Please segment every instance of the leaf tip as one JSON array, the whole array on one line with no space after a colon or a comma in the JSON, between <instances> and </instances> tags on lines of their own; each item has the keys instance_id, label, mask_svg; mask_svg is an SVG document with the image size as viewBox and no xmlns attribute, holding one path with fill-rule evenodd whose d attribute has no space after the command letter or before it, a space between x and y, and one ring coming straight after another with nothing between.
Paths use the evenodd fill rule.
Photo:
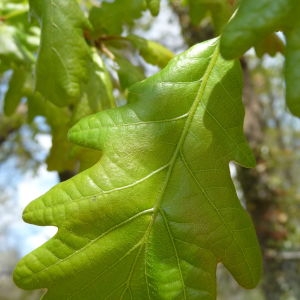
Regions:
<instances>
[{"instance_id":1,"label":"leaf tip","mask_svg":"<svg viewBox=\"0 0 300 300\"><path fill-rule=\"evenodd\" d=\"M22 218L24 221L25 222L30 224L32 221L32 214L31 205L29 204L24 210L22 214Z\"/></svg>"},{"instance_id":2,"label":"leaf tip","mask_svg":"<svg viewBox=\"0 0 300 300\"><path fill-rule=\"evenodd\" d=\"M17 263L14 269L12 274L12 278L15 284L20 288L26 290L31 290L35 288L33 287L30 279L31 277L31 272L30 270L24 261L24 258Z\"/></svg>"}]
</instances>

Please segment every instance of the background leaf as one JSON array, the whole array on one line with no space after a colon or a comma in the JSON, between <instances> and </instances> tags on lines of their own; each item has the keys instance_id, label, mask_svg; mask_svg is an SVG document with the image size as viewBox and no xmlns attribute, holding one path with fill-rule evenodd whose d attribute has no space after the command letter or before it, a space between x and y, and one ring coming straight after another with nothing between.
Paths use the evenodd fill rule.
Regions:
<instances>
[{"instance_id":1,"label":"background leaf","mask_svg":"<svg viewBox=\"0 0 300 300\"><path fill-rule=\"evenodd\" d=\"M40 50L39 51L36 70L36 89L44 97L48 100L59 106L64 106L76 102L81 94L81 83L87 81L87 69L85 66L90 63L91 57L90 50L84 39L83 30L89 26L77 2L73 0L59 1L58 0L48 1L30 0L30 6L33 12L38 18L42 26Z\"/></svg>"},{"instance_id":2,"label":"background leaf","mask_svg":"<svg viewBox=\"0 0 300 300\"><path fill-rule=\"evenodd\" d=\"M234 1L222 0L217 0L213 1L207 0L187 0L189 7L189 13L192 23L196 25L203 21L203 19L209 15L213 22L216 35L221 33L224 26L227 22L232 14L234 9L234 5L230 2Z\"/></svg>"},{"instance_id":3,"label":"background leaf","mask_svg":"<svg viewBox=\"0 0 300 300\"><path fill-rule=\"evenodd\" d=\"M146 62L150 63L150 64L159 66L161 68L165 67L171 58L173 58L174 54L168 49L159 43L158 43L154 41L147 40L140 37L133 35L131 35L126 38L131 41L134 46L138 49L139 49L140 55L144 58Z\"/></svg>"},{"instance_id":4,"label":"background leaf","mask_svg":"<svg viewBox=\"0 0 300 300\"><path fill-rule=\"evenodd\" d=\"M10 79L8 89L5 95L4 100L4 113L8 116L12 115L15 111L20 102L22 97L24 96L24 92L23 87L24 87L27 75L27 70L25 70L22 66L14 70Z\"/></svg>"},{"instance_id":5,"label":"background leaf","mask_svg":"<svg viewBox=\"0 0 300 300\"><path fill-rule=\"evenodd\" d=\"M144 73L141 67L137 66L134 65L125 58L124 58L120 56L116 56L115 59L118 65L118 69L117 71L120 84L121 88L124 90L126 89L133 84L139 81L144 79L145 77Z\"/></svg>"},{"instance_id":6,"label":"background leaf","mask_svg":"<svg viewBox=\"0 0 300 300\"><path fill-rule=\"evenodd\" d=\"M283 54L285 50L285 45L283 41L276 33L272 33L264 38L264 39L258 42L255 46L255 50L256 54L258 57L262 57L266 53L272 56L274 56L279 52Z\"/></svg>"},{"instance_id":7,"label":"background leaf","mask_svg":"<svg viewBox=\"0 0 300 300\"><path fill-rule=\"evenodd\" d=\"M261 269L261 257L254 230L249 217L238 200L230 175L228 161L233 160L245 166L253 166L254 160L242 133L243 119L243 108L241 100L241 72L238 63L224 61L219 54L217 40L212 40L195 46L173 59L165 69L153 76L132 86L129 93L128 105L99 113L83 119L70 131L69 137L81 145L103 150L103 156L96 165L67 181L58 185L29 205L24 212L24 220L33 224L58 226L58 233L48 242L21 260L15 269L14 280L20 287L28 289L47 287L46 299L128 299L216 299L215 274L217 262L222 262L241 285L249 288L255 286L260 277Z\"/></svg>"},{"instance_id":8,"label":"background leaf","mask_svg":"<svg viewBox=\"0 0 300 300\"><path fill-rule=\"evenodd\" d=\"M0 6L0 72L3 72L9 69L18 67L23 64L27 66L33 63L35 59L33 53L37 49L39 40L39 29L33 24L28 24L27 20L28 18L27 14L29 9L27 3L9 3L6 1L1 1Z\"/></svg>"},{"instance_id":9,"label":"background leaf","mask_svg":"<svg viewBox=\"0 0 300 300\"><path fill-rule=\"evenodd\" d=\"M268 0L257 1L253 0L243 0L240 4L239 8L236 14L225 28L221 38L221 52L224 57L228 59L239 57L252 46L256 46L272 33L277 31L282 30L286 39L286 48L285 52L286 60L285 70L286 86L286 94L287 106L294 115L300 116L300 85L298 84L300 79L300 40L299 36L300 28L299 13L300 15L300 2L297 0L280 0L276 1Z\"/></svg>"},{"instance_id":10,"label":"background leaf","mask_svg":"<svg viewBox=\"0 0 300 300\"><path fill-rule=\"evenodd\" d=\"M113 89L111 80L110 76L102 59L95 48L92 48L92 60L88 68L89 75L89 79L87 83L83 88L83 94L81 100L82 103L86 98L88 102L85 107L91 111L85 114L86 115L92 112L97 112L106 109L111 108L115 106L115 101L113 95ZM83 105L79 105L81 106L81 117L82 115ZM80 118L79 116L76 119L77 122Z\"/></svg>"}]
</instances>

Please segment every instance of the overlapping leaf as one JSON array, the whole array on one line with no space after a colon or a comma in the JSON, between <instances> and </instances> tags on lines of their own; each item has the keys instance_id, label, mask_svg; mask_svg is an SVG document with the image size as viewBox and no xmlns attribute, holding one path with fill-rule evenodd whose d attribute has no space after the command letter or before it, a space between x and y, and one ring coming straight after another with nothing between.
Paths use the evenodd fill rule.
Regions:
<instances>
[{"instance_id":1,"label":"overlapping leaf","mask_svg":"<svg viewBox=\"0 0 300 300\"><path fill-rule=\"evenodd\" d=\"M42 101L41 96L33 92L27 96L29 120L33 120L37 116L41 116L45 117L50 127L52 140L52 145L46 161L48 170L60 172L68 171L73 172L78 169L82 170L94 164L100 156L99 151L97 151L77 146L67 140L67 133L73 123L81 117L91 114L92 110L88 102L87 98L82 99L75 107L73 112L66 107L58 107L48 101Z\"/></svg>"},{"instance_id":2,"label":"overlapping leaf","mask_svg":"<svg viewBox=\"0 0 300 300\"><path fill-rule=\"evenodd\" d=\"M88 71L89 79L86 85L82 88L83 90L82 100L86 99L89 104L85 106L91 111L84 113L89 114L92 112L98 112L104 109L111 108L115 106L113 94L113 89L111 80L110 76L102 59L95 48L91 48L92 56L92 61L88 67ZM81 116L77 116L77 121L84 115L82 112L83 107L81 107Z\"/></svg>"},{"instance_id":3,"label":"overlapping leaf","mask_svg":"<svg viewBox=\"0 0 300 300\"><path fill-rule=\"evenodd\" d=\"M170 50L159 43L139 37L134 35L131 35L126 38L138 49L139 49L140 54L145 60L147 62L151 64L159 66L161 68L165 67L169 61L174 55Z\"/></svg>"},{"instance_id":4,"label":"overlapping leaf","mask_svg":"<svg viewBox=\"0 0 300 300\"><path fill-rule=\"evenodd\" d=\"M121 56L116 56L115 59L118 65L118 69L117 71L121 89L125 90L130 86L135 83L144 79L145 77L143 70L140 66L137 66L133 64L127 59Z\"/></svg>"},{"instance_id":5,"label":"overlapping leaf","mask_svg":"<svg viewBox=\"0 0 300 300\"><path fill-rule=\"evenodd\" d=\"M103 150L103 156L96 165L71 179L58 185L29 205L24 212L24 220L39 225L51 225L59 227L58 232L53 238L21 260L14 271L14 281L25 289L47 288L46 299L216 299L216 264L221 261L241 285L250 288L256 285L261 273L261 259L254 230L249 217L239 202L230 177L228 163L231 159L246 166L255 164L242 132L243 108L241 101L241 72L237 63L224 61L219 54L216 39L195 46L172 60L165 69L153 76L132 86L129 95L129 104L120 108L104 111L81 120L70 132L70 139L82 145Z\"/></svg>"},{"instance_id":6,"label":"overlapping leaf","mask_svg":"<svg viewBox=\"0 0 300 300\"><path fill-rule=\"evenodd\" d=\"M73 108L71 112L67 107L63 108L57 107L49 103L43 103L44 110L42 113L47 119L52 131L52 147L47 160L48 169L60 171L69 170L75 170L80 161L80 169L84 169L88 166L90 166L100 157L99 152L93 151L90 149L82 149L81 147L75 146L67 140L67 133L71 126L83 117L102 110L110 108L114 106L114 101L112 91L112 87L109 75L101 58L97 53L95 49L92 49L93 59L88 66L89 78L87 84L82 86L82 97Z\"/></svg>"},{"instance_id":7,"label":"overlapping leaf","mask_svg":"<svg viewBox=\"0 0 300 300\"><path fill-rule=\"evenodd\" d=\"M240 56L252 46L255 46L272 33L279 30L284 32L286 39L286 47L285 51L286 59L285 73L286 81L286 91L287 105L293 114L300 116L300 87L299 83L300 79L300 21L299 17L300 13L300 2L297 0L277 0L279 1L265 0L260 1L252 0L242 0L239 9L234 17L225 29L221 39L221 52L224 57L229 59Z\"/></svg>"},{"instance_id":8,"label":"overlapping leaf","mask_svg":"<svg viewBox=\"0 0 300 300\"><path fill-rule=\"evenodd\" d=\"M112 2L103 2L100 7L93 7L90 11L90 21L93 26L95 36L108 34L111 35L121 35L124 25L132 25L134 20L142 16L142 11L146 9L146 5L144 0L116 0Z\"/></svg>"},{"instance_id":9,"label":"overlapping leaf","mask_svg":"<svg viewBox=\"0 0 300 300\"><path fill-rule=\"evenodd\" d=\"M21 34L19 30L13 26L9 26L0 23L0 40L1 46L0 51L1 69L10 67L12 62L19 63L27 60L26 54L23 50L21 46L20 36Z\"/></svg>"},{"instance_id":10,"label":"overlapping leaf","mask_svg":"<svg viewBox=\"0 0 300 300\"><path fill-rule=\"evenodd\" d=\"M8 116L12 115L14 113L24 94L23 88L25 84L27 73L24 67L20 66L22 67L17 68L14 70L10 79L8 89L5 95L4 100L4 113Z\"/></svg>"},{"instance_id":11,"label":"overlapping leaf","mask_svg":"<svg viewBox=\"0 0 300 300\"><path fill-rule=\"evenodd\" d=\"M89 26L78 4L75 0L68 0L62 1L56 0L48 1L30 0L31 9L38 18L42 26L40 51L38 57L36 73L36 89L48 100L59 106L64 106L75 102L80 97L81 91L81 85L83 81L87 81L87 70L86 66L90 63L91 58L89 48L85 41L83 34L83 30Z\"/></svg>"},{"instance_id":12,"label":"overlapping leaf","mask_svg":"<svg viewBox=\"0 0 300 300\"><path fill-rule=\"evenodd\" d=\"M20 65L31 65L34 61L34 57L33 52L37 49L39 33L38 28L33 25L31 25L27 22L28 4L24 3L10 3L6 1L0 2L0 73Z\"/></svg>"},{"instance_id":13,"label":"overlapping leaf","mask_svg":"<svg viewBox=\"0 0 300 300\"><path fill-rule=\"evenodd\" d=\"M157 16L159 12L160 6L160 0L146 0L147 6L153 16Z\"/></svg>"},{"instance_id":14,"label":"overlapping leaf","mask_svg":"<svg viewBox=\"0 0 300 300\"><path fill-rule=\"evenodd\" d=\"M189 12L191 20L193 24L199 24L208 14L211 16L214 26L216 34L220 33L232 14L234 8L233 1L223 0L217 0L213 1L209 0L186 0L189 6Z\"/></svg>"}]
</instances>

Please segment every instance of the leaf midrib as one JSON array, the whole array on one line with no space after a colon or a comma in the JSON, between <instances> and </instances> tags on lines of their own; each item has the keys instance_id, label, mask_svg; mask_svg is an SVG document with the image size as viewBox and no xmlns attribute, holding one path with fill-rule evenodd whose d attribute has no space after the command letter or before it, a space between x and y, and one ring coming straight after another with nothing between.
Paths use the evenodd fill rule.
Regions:
<instances>
[{"instance_id":1,"label":"leaf midrib","mask_svg":"<svg viewBox=\"0 0 300 300\"><path fill-rule=\"evenodd\" d=\"M183 292L183 299L186 300L187 298L183 277L179 261L179 257L173 239L172 234L168 225L166 217L161 209L161 205L163 201L165 192L171 177L174 168L177 160L180 155L181 149L184 143L198 107L204 93L210 74L214 67L218 58L219 52L217 44L212 55L208 66L204 74L197 94L194 101L191 106L190 111L184 116L187 116L183 129L176 147L172 156L169 162L164 167L159 169L159 171L168 167L169 168L164 182L161 191L157 197L157 201L153 208L152 212L153 216L143 237L129 252L138 247L141 247L137 254L136 258L131 268L129 276L125 285L125 290L129 287L132 276L134 274L134 270L139 257L144 248L145 254L146 257L147 253L147 241L158 214L162 215L163 219L173 246L181 279ZM89 284L79 289L81 290L86 289ZM149 289L147 295L151 300L150 296ZM147 273L145 269L145 277L147 280ZM127 252L122 258L126 257L128 254ZM102 275L108 270L106 270L100 274ZM95 240L99 240L99 236L98 238ZM156 171L152 173L157 173ZM99 275L96 277L99 278ZM146 269L146 263L145 266Z\"/></svg>"},{"instance_id":2,"label":"leaf midrib","mask_svg":"<svg viewBox=\"0 0 300 300\"><path fill-rule=\"evenodd\" d=\"M202 78L202 83L201 83L197 94L195 100L192 105L188 113L188 117L187 118L178 143L175 149L170 161L167 165L170 165L161 193L161 197L157 197L159 198L154 208L154 214L153 219L155 219L157 215L161 205L165 191L169 181L177 159L180 154L181 148L184 143L189 130L200 102L204 93L210 74L217 60L219 53L218 46L217 44L213 53L211 60Z\"/></svg>"},{"instance_id":3,"label":"leaf midrib","mask_svg":"<svg viewBox=\"0 0 300 300\"><path fill-rule=\"evenodd\" d=\"M177 159L180 154L181 148L184 143L189 130L193 120L196 112L205 90L210 74L214 67L218 58L219 52L218 45L216 45L209 64L202 78L202 81L195 99L190 109L183 129L177 145L175 149L174 153L169 163L169 169L161 191L157 198L158 199L154 207L152 219L145 233L143 240L145 245L147 245L147 241L148 239L154 223L159 213L162 215L164 222L167 227L168 233L172 243L176 257L178 267L180 274L182 284L184 300L188 299L187 298L183 277L179 261L178 253L173 240L170 229L167 223L166 217L161 209L161 205L164 198L164 195L171 176ZM147 246L145 246L145 258L147 255ZM135 265L132 265L132 271L135 267ZM139 251L137 255L138 256L140 255L141 251ZM145 270L145 276L147 279L146 269ZM148 290L148 296L150 300L150 298Z\"/></svg>"}]
</instances>

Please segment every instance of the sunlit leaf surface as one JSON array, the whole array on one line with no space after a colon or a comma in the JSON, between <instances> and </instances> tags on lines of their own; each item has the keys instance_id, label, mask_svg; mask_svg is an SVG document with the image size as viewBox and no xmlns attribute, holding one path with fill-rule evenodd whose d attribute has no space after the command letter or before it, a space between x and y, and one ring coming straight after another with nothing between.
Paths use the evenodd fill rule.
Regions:
<instances>
[{"instance_id":1,"label":"sunlit leaf surface","mask_svg":"<svg viewBox=\"0 0 300 300\"><path fill-rule=\"evenodd\" d=\"M106 111L82 119L69 133L70 139L82 145L103 150L101 160L92 167L69 180L56 186L47 193L31 203L24 211L24 221L39 225L53 225L59 228L58 233L45 244L28 255L19 262L14 273L14 280L21 287L28 289L47 288L46 299L216 299L216 264L221 261L240 284L248 288L254 287L260 278L261 268L261 257L252 223L237 197L230 175L228 163L233 160L245 166L253 166L254 160L243 135L243 108L241 100L241 73L238 63L223 60L219 53L216 39L195 46L171 60L165 69L153 76L132 86L129 92L129 105Z\"/></svg>"}]
</instances>

